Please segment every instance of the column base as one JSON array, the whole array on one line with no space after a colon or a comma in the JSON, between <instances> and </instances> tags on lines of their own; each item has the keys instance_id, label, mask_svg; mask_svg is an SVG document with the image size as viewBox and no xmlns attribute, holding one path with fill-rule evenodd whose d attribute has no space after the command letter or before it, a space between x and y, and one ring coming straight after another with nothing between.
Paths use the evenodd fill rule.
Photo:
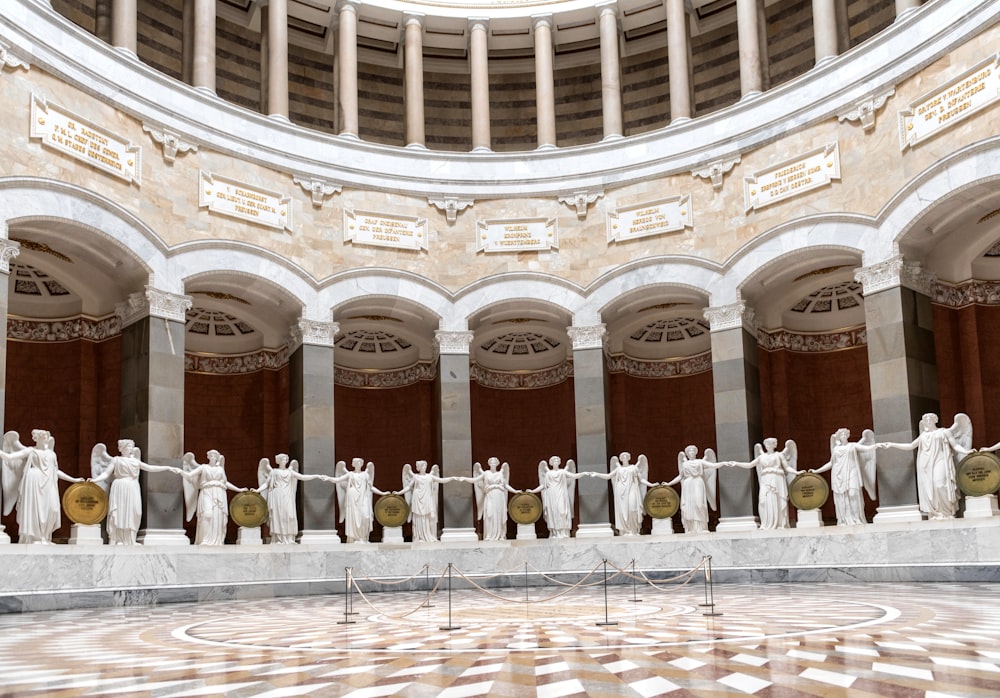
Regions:
<instances>
[{"instance_id":1,"label":"column base","mask_svg":"<svg viewBox=\"0 0 1000 698\"><path fill-rule=\"evenodd\" d=\"M917 504L894 506L881 506L877 508L877 512L873 519L872 523L876 524L885 523L894 523L919 522L924 519Z\"/></svg>"},{"instance_id":2,"label":"column base","mask_svg":"<svg viewBox=\"0 0 1000 698\"><path fill-rule=\"evenodd\" d=\"M494 151L488 146L477 146L472 149L471 153L491 153Z\"/></svg>"},{"instance_id":3,"label":"column base","mask_svg":"<svg viewBox=\"0 0 1000 698\"><path fill-rule=\"evenodd\" d=\"M286 114L280 113L271 113L267 115L268 119L274 120L283 123L288 124L292 123Z\"/></svg>"},{"instance_id":4,"label":"column base","mask_svg":"<svg viewBox=\"0 0 1000 698\"><path fill-rule=\"evenodd\" d=\"M991 494L982 496L970 497L965 497L965 510L963 518L967 519L980 518L989 518L997 516L1000 512L996 495Z\"/></svg>"},{"instance_id":5,"label":"column base","mask_svg":"<svg viewBox=\"0 0 1000 698\"><path fill-rule=\"evenodd\" d=\"M426 151L427 147L423 143L417 142L409 143L405 146L406 149L417 150L422 150Z\"/></svg>"},{"instance_id":6,"label":"column base","mask_svg":"<svg viewBox=\"0 0 1000 698\"><path fill-rule=\"evenodd\" d=\"M5 526L0 523L0 545L12 544L12 542L9 536L5 531Z\"/></svg>"},{"instance_id":7,"label":"column base","mask_svg":"<svg viewBox=\"0 0 1000 698\"><path fill-rule=\"evenodd\" d=\"M385 543L400 544L405 543L401 527L383 527L383 533L382 542Z\"/></svg>"},{"instance_id":8,"label":"column base","mask_svg":"<svg viewBox=\"0 0 1000 698\"><path fill-rule=\"evenodd\" d=\"M183 529L141 529L137 536L137 543L144 545L158 545L181 546L187 546L191 544Z\"/></svg>"},{"instance_id":9,"label":"column base","mask_svg":"<svg viewBox=\"0 0 1000 698\"><path fill-rule=\"evenodd\" d=\"M99 546L104 544L100 524L86 525L73 523L71 526L70 536L68 542L69 545L89 546Z\"/></svg>"},{"instance_id":10,"label":"column base","mask_svg":"<svg viewBox=\"0 0 1000 698\"><path fill-rule=\"evenodd\" d=\"M718 532L734 532L753 531L759 529L759 519L755 516L748 516L744 517L726 517L719 520L716 530Z\"/></svg>"},{"instance_id":11,"label":"column base","mask_svg":"<svg viewBox=\"0 0 1000 698\"><path fill-rule=\"evenodd\" d=\"M656 518L652 519L651 535L655 535L659 536L666 535L673 535L674 533L672 516L669 518Z\"/></svg>"},{"instance_id":12,"label":"column base","mask_svg":"<svg viewBox=\"0 0 1000 698\"><path fill-rule=\"evenodd\" d=\"M797 510L797 517L796 528L800 529L821 528L824 524L820 509L813 509L809 510Z\"/></svg>"},{"instance_id":13,"label":"column base","mask_svg":"<svg viewBox=\"0 0 1000 698\"><path fill-rule=\"evenodd\" d=\"M534 524L518 524L517 527L516 540L537 540L537 535Z\"/></svg>"},{"instance_id":14,"label":"column base","mask_svg":"<svg viewBox=\"0 0 1000 698\"><path fill-rule=\"evenodd\" d=\"M479 538L474 528L446 528L442 532L440 540L442 543L453 542L478 542Z\"/></svg>"},{"instance_id":15,"label":"column base","mask_svg":"<svg viewBox=\"0 0 1000 698\"><path fill-rule=\"evenodd\" d=\"M303 545L340 545L342 542L337 530L310 530L299 532L298 542Z\"/></svg>"},{"instance_id":16,"label":"column base","mask_svg":"<svg viewBox=\"0 0 1000 698\"><path fill-rule=\"evenodd\" d=\"M597 538L614 537L614 531L609 523L594 523L588 524L580 523L576 531L575 537L579 539L584 538Z\"/></svg>"},{"instance_id":17,"label":"column base","mask_svg":"<svg viewBox=\"0 0 1000 698\"><path fill-rule=\"evenodd\" d=\"M237 535L237 545L263 545L263 540L260 527L255 527L251 528L239 527Z\"/></svg>"}]
</instances>

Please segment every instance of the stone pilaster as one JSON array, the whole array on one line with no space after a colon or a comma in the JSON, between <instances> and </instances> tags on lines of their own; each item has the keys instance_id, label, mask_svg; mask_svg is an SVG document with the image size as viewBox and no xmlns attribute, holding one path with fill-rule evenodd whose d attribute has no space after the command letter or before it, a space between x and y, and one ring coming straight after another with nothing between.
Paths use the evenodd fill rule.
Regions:
<instances>
[{"instance_id":1,"label":"stone pilaster","mask_svg":"<svg viewBox=\"0 0 1000 698\"><path fill-rule=\"evenodd\" d=\"M488 50L489 18L469 18L470 41L469 46L472 128L472 144L474 152L489 152L491 148L491 122L489 96Z\"/></svg>"},{"instance_id":2,"label":"stone pilaster","mask_svg":"<svg viewBox=\"0 0 1000 698\"><path fill-rule=\"evenodd\" d=\"M0 424L4 423L5 388L6 382L7 317L8 313L9 293L8 279L10 271L10 260L19 254L19 244L4 237L0 239L0 292L0 333ZM4 526L0 523L0 544L10 544L9 535L5 533Z\"/></svg>"},{"instance_id":3,"label":"stone pilaster","mask_svg":"<svg viewBox=\"0 0 1000 698\"><path fill-rule=\"evenodd\" d=\"M334 342L340 326L336 323L301 319L291 328L292 348L289 359L289 418L290 456L299 460L303 474L321 474L331 476L335 475L334 422ZM304 544L339 544L340 539L336 529L335 487L333 483L318 480L304 482L300 485L302 528L299 541Z\"/></svg>"},{"instance_id":4,"label":"stone pilaster","mask_svg":"<svg viewBox=\"0 0 1000 698\"><path fill-rule=\"evenodd\" d=\"M191 306L191 297L166 292L147 286L144 292L134 293L116 307L121 329L121 392L120 421L121 437L134 439L147 463L179 467L184 448L184 373L185 313ZM183 530L183 495L181 478L171 473L143 473L141 477L143 514L137 539L141 544L185 545L189 542Z\"/></svg>"},{"instance_id":5,"label":"stone pilaster","mask_svg":"<svg viewBox=\"0 0 1000 698\"><path fill-rule=\"evenodd\" d=\"M740 73L741 93L743 97L751 96L760 93L763 89L763 54L761 50L760 14L758 6L758 0L737 0L737 23Z\"/></svg>"},{"instance_id":6,"label":"stone pilaster","mask_svg":"<svg viewBox=\"0 0 1000 698\"><path fill-rule=\"evenodd\" d=\"M137 44L137 7L136 0L114 0L112 4L111 31L112 45L135 56Z\"/></svg>"},{"instance_id":7,"label":"stone pilaster","mask_svg":"<svg viewBox=\"0 0 1000 698\"><path fill-rule=\"evenodd\" d=\"M553 148L556 144L555 98L554 91L554 51L552 34L554 17L550 14L532 16L532 27L534 39L535 63L537 142L539 148Z\"/></svg>"},{"instance_id":8,"label":"stone pilaster","mask_svg":"<svg viewBox=\"0 0 1000 698\"><path fill-rule=\"evenodd\" d=\"M605 140L619 138L623 135L623 124L619 43L618 9L617 0L597 4L597 10L600 38L603 126Z\"/></svg>"},{"instance_id":9,"label":"stone pilaster","mask_svg":"<svg viewBox=\"0 0 1000 698\"><path fill-rule=\"evenodd\" d=\"M762 421L760 403L760 384L757 347L752 310L748 309L742 300L729 305L705 309L704 315L710 322L716 431L716 442L719 459L746 462L753 458L753 444L762 440ZM749 530L757 527L754 506L756 490L756 476L752 469L721 468L719 472L720 518L718 530Z\"/></svg>"},{"instance_id":10,"label":"stone pilaster","mask_svg":"<svg viewBox=\"0 0 1000 698\"><path fill-rule=\"evenodd\" d=\"M606 374L604 362L604 345L606 338L606 325L601 324L589 326L573 326L566 329L573 346L576 443L578 472L592 472L607 473L609 465L608 452L606 390ZM612 536L609 485L605 480L585 478L578 481L579 522L576 534L577 538Z\"/></svg>"},{"instance_id":11,"label":"stone pilaster","mask_svg":"<svg viewBox=\"0 0 1000 698\"><path fill-rule=\"evenodd\" d=\"M439 399L441 440L442 476L471 476L472 458L470 370L470 346L474 336L472 332L439 330L434 334L439 350ZM443 496L444 512L441 542L476 541L478 537L475 530L473 516L473 489L466 483L445 483Z\"/></svg>"},{"instance_id":12,"label":"stone pilaster","mask_svg":"<svg viewBox=\"0 0 1000 698\"><path fill-rule=\"evenodd\" d=\"M358 95L358 67L357 44L358 3L354 0L339 0L336 6L338 17L338 30L337 57L339 90L338 91L340 109L339 113L341 122L340 135L357 138L359 134Z\"/></svg>"},{"instance_id":13,"label":"stone pilaster","mask_svg":"<svg viewBox=\"0 0 1000 698\"><path fill-rule=\"evenodd\" d=\"M690 62L690 24L684 0L667 0L668 81L669 79L671 121L690 119L693 114L692 84Z\"/></svg>"},{"instance_id":14,"label":"stone pilaster","mask_svg":"<svg viewBox=\"0 0 1000 698\"><path fill-rule=\"evenodd\" d=\"M422 45L424 22L424 14L407 12L404 16L404 50L406 130L406 146L411 147L425 147L425 118L423 52Z\"/></svg>"},{"instance_id":15,"label":"stone pilaster","mask_svg":"<svg viewBox=\"0 0 1000 698\"><path fill-rule=\"evenodd\" d=\"M266 19L266 25L262 20L262 26L266 28L266 41L262 41L262 59L261 64L265 67L263 84L266 107L265 113L271 116L287 119L289 114L288 67L288 27L287 0L263 0L262 19Z\"/></svg>"},{"instance_id":16,"label":"stone pilaster","mask_svg":"<svg viewBox=\"0 0 1000 698\"><path fill-rule=\"evenodd\" d=\"M868 357L874 430L878 441L909 442L915 438L920 416L927 412L938 412L937 376L930 295L934 279L916 264L908 263L898 255L889 260L857 270L855 278L862 283L864 291ZM916 477L912 452L890 449L878 453L877 483L879 507L874 522L919 521L921 517L917 504Z\"/></svg>"},{"instance_id":17,"label":"stone pilaster","mask_svg":"<svg viewBox=\"0 0 1000 698\"><path fill-rule=\"evenodd\" d=\"M192 80L193 86L214 93L216 88L216 5L215 0L194 0L194 39L193 43Z\"/></svg>"},{"instance_id":18,"label":"stone pilaster","mask_svg":"<svg viewBox=\"0 0 1000 698\"><path fill-rule=\"evenodd\" d=\"M812 0L815 61L817 65L835 57L838 53L838 33L836 0Z\"/></svg>"}]
</instances>

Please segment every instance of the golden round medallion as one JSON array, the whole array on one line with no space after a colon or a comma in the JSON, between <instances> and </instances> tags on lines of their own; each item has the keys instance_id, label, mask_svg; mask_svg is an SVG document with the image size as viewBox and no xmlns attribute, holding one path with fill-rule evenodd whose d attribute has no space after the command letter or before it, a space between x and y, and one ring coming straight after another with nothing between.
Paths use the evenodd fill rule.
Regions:
<instances>
[{"instance_id":1,"label":"golden round medallion","mask_svg":"<svg viewBox=\"0 0 1000 698\"><path fill-rule=\"evenodd\" d=\"M376 519L383 527L394 528L402 526L408 519L410 511L408 504L403 496L396 494L389 494L380 497L375 503L374 508L374 514Z\"/></svg>"},{"instance_id":2,"label":"golden round medallion","mask_svg":"<svg viewBox=\"0 0 1000 698\"><path fill-rule=\"evenodd\" d=\"M812 510L820 508L827 501L830 490L829 485L823 477L814 473L804 472L797 474L789 486L789 500L797 510Z\"/></svg>"},{"instance_id":3,"label":"golden round medallion","mask_svg":"<svg viewBox=\"0 0 1000 698\"><path fill-rule=\"evenodd\" d=\"M668 519L675 515L679 509L680 501L678 494L673 488L665 485L658 485L651 488L649 488L643 501L643 506L646 513L654 519Z\"/></svg>"},{"instance_id":4,"label":"golden round medallion","mask_svg":"<svg viewBox=\"0 0 1000 698\"><path fill-rule=\"evenodd\" d=\"M516 523L520 525L528 525L533 524L538 521L542 514L542 503L540 499L536 494L529 492L522 492L516 494L511 497L508 503L508 511L511 519Z\"/></svg>"},{"instance_id":5,"label":"golden round medallion","mask_svg":"<svg viewBox=\"0 0 1000 698\"><path fill-rule=\"evenodd\" d=\"M79 482L69 486L64 493L62 499L62 506L68 518L76 524L89 525L99 524L106 517L108 510L108 495L99 485L92 482Z\"/></svg>"},{"instance_id":6,"label":"golden round medallion","mask_svg":"<svg viewBox=\"0 0 1000 698\"><path fill-rule=\"evenodd\" d=\"M967 496L982 496L994 493L1000 486L1000 457L993 453L985 453L975 452L966 456L959 464L956 474L956 479L959 489Z\"/></svg>"},{"instance_id":7,"label":"golden round medallion","mask_svg":"<svg viewBox=\"0 0 1000 698\"><path fill-rule=\"evenodd\" d=\"M250 490L237 493L230 501L229 509L232 520L238 525L245 528L255 528L260 526L268 520L268 512L267 501L260 493Z\"/></svg>"}]
</instances>

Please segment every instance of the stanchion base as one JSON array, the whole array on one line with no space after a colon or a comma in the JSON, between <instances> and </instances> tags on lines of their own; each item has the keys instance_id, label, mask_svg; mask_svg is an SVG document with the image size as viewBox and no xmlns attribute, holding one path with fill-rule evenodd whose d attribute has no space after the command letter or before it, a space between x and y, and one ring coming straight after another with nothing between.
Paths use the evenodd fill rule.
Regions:
<instances>
[{"instance_id":1,"label":"stanchion base","mask_svg":"<svg viewBox=\"0 0 1000 698\"><path fill-rule=\"evenodd\" d=\"M706 616L720 616L725 615L721 612L717 612L711 611L713 612L705 612L701 615Z\"/></svg>"},{"instance_id":2,"label":"stanchion base","mask_svg":"<svg viewBox=\"0 0 1000 698\"><path fill-rule=\"evenodd\" d=\"M446 630L448 631L461 629L461 626L439 626L440 631L441 630Z\"/></svg>"},{"instance_id":3,"label":"stanchion base","mask_svg":"<svg viewBox=\"0 0 1000 698\"><path fill-rule=\"evenodd\" d=\"M639 598L635 598L630 601L634 603L639 603L643 601L643 599Z\"/></svg>"},{"instance_id":4,"label":"stanchion base","mask_svg":"<svg viewBox=\"0 0 1000 698\"><path fill-rule=\"evenodd\" d=\"M336 624L356 624L356 621L352 620L346 620L342 621L338 621Z\"/></svg>"},{"instance_id":5,"label":"stanchion base","mask_svg":"<svg viewBox=\"0 0 1000 698\"><path fill-rule=\"evenodd\" d=\"M594 625L601 627L608 626L616 626L620 623L616 622L613 622L610 621L606 622L599 622Z\"/></svg>"}]
</instances>

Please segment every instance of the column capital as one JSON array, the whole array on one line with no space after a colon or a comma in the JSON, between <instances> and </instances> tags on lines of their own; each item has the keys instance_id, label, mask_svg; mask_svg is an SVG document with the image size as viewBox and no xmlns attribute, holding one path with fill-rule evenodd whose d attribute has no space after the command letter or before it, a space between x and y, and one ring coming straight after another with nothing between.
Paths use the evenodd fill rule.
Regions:
<instances>
[{"instance_id":1,"label":"column capital","mask_svg":"<svg viewBox=\"0 0 1000 698\"><path fill-rule=\"evenodd\" d=\"M337 0L335 7L335 10L338 15L346 11L353 12L356 16L358 13L358 9L361 3L356 0Z\"/></svg>"},{"instance_id":2,"label":"column capital","mask_svg":"<svg viewBox=\"0 0 1000 698\"><path fill-rule=\"evenodd\" d=\"M410 11L405 11L403 14L403 25L404 27L415 24L423 28L424 22L426 15L422 13Z\"/></svg>"},{"instance_id":3,"label":"column capital","mask_svg":"<svg viewBox=\"0 0 1000 698\"><path fill-rule=\"evenodd\" d=\"M470 331L453 331L439 330L435 332L435 341L441 354L464 354L468 355L470 352L470 346L474 338L474 333Z\"/></svg>"},{"instance_id":4,"label":"column capital","mask_svg":"<svg viewBox=\"0 0 1000 698\"><path fill-rule=\"evenodd\" d=\"M619 13L618 0L607 0L599 3L594 6L595 11L598 18L605 15L610 14L614 16L617 19Z\"/></svg>"},{"instance_id":5,"label":"column capital","mask_svg":"<svg viewBox=\"0 0 1000 698\"><path fill-rule=\"evenodd\" d=\"M0 241L0 273L5 274L9 274L11 260L20 254L20 244L7 238L2 238Z\"/></svg>"},{"instance_id":6,"label":"column capital","mask_svg":"<svg viewBox=\"0 0 1000 698\"><path fill-rule=\"evenodd\" d=\"M490 17L469 17L467 20L469 31L481 30L485 31L489 29L490 22Z\"/></svg>"},{"instance_id":7,"label":"column capital","mask_svg":"<svg viewBox=\"0 0 1000 698\"><path fill-rule=\"evenodd\" d=\"M130 294L126 301L116 304L115 311L122 328L126 327L148 316L184 323L186 319L186 311L192 307L192 296L175 294L157 289L147 285L144 291Z\"/></svg>"},{"instance_id":8,"label":"column capital","mask_svg":"<svg viewBox=\"0 0 1000 698\"><path fill-rule=\"evenodd\" d=\"M554 25L554 19L552 13L546 14L531 15L531 27L533 32L540 27L546 27L551 30Z\"/></svg>"},{"instance_id":9,"label":"column capital","mask_svg":"<svg viewBox=\"0 0 1000 698\"><path fill-rule=\"evenodd\" d=\"M309 345L329 347L333 347L340 328L339 323L300 318L290 329L292 350L302 345Z\"/></svg>"},{"instance_id":10,"label":"column capital","mask_svg":"<svg viewBox=\"0 0 1000 698\"><path fill-rule=\"evenodd\" d=\"M854 278L862 284L864 296L899 286L903 286L922 294L930 296L936 283L936 275L923 269L919 262L907 262L902 255L895 255L887 260L855 270Z\"/></svg>"},{"instance_id":11,"label":"column capital","mask_svg":"<svg viewBox=\"0 0 1000 698\"><path fill-rule=\"evenodd\" d=\"M571 326L567 328L567 333L572 343L573 350L598 349L603 349L605 344L607 333L606 324L601 324L586 326Z\"/></svg>"},{"instance_id":12,"label":"column capital","mask_svg":"<svg viewBox=\"0 0 1000 698\"><path fill-rule=\"evenodd\" d=\"M703 316L709 321L711 332L720 331L743 327L752 333L756 332L756 324L755 311L746 305L745 301L741 299L734 303L704 309Z\"/></svg>"}]
</instances>

